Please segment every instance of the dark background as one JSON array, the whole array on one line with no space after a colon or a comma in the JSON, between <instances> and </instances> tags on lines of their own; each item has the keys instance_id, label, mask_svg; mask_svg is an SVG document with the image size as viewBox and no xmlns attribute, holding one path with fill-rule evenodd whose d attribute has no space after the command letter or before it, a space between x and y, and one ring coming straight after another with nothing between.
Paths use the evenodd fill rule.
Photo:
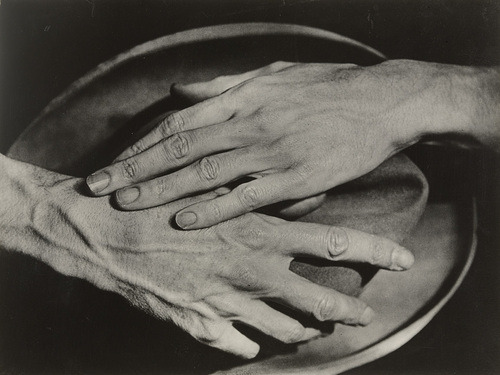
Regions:
<instances>
[{"instance_id":1,"label":"dark background","mask_svg":"<svg viewBox=\"0 0 500 375\"><path fill-rule=\"evenodd\" d=\"M15 1L2 0L0 8L0 150L3 154L19 134L48 102L72 82L101 62L140 43L178 31L214 24L258 21L302 24L330 30L356 39L382 51L391 58L404 58L464 65L495 65L500 63L500 7L498 1L412 1L396 0L374 1L286 1L254 0L250 1L194 0L173 1L65 0ZM352 372L356 374L424 373L437 374L500 374L500 344L499 229L499 177L498 158L485 152L455 151L430 152L422 156L418 151L410 151L431 181L431 200L450 199L461 194L460 185L474 190L477 195L480 215L478 256L461 289L431 323L409 343L394 353ZM25 312L21 314L7 305L37 280L24 280L21 273L33 266L20 259L17 269L0 266L0 373L55 373L54 369L43 362L64 362L64 353L52 353L45 358L37 357L37 348L44 345L44 335L55 335L50 330L50 317L45 317L46 327L26 326L30 314L43 313L43 306L53 290L33 301L23 301ZM67 363L61 368L77 373L90 368ZM2 274L20 272L18 284L9 283ZM68 340L68 346L78 345L79 336ZM1 339L2 333L8 331L9 342ZM32 337L26 335L22 330L32 330ZM76 317L81 306L73 306Z\"/></svg>"}]
</instances>

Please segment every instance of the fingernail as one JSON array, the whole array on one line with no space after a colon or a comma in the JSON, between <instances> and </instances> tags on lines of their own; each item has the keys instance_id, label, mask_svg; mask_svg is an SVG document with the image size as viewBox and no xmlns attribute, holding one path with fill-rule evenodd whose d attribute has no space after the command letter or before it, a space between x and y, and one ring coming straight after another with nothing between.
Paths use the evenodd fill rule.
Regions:
<instances>
[{"instance_id":1,"label":"fingernail","mask_svg":"<svg viewBox=\"0 0 500 375\"><path fill-rule=\"evenodd\" d=\"M177 215L176 218L176 222L180 227L184 229L194 224L197 220L197 215L193 212L188 212L183 212Z\"/></svg>"},{"instance_id":2,"label":"fingernail","mask_svg":"<svg viewBox=\"0 0 500 375\"><path fill-rule=\"evenodd\" d=\"M133 202L138 198L139 194L139 189L135 187L131 187L131 188L124 189L117 191L116 196L118 203L125 205L129 204Z\"/></svg>"},{"instance_id":3,"label":"fingernail","mask_svg":"<svg viewBox=\"0 0 500 375\"><path fill-rule=\"evenodd\" d=\"M374 315L374 311L369 307L367 307L361 316L360 321L360 325L368 325L373 319Z\"/></svg>"},{"instance_id":4,"label":"fingernail","mask_svg":"<svg viewBox=\"0 0 500 375\"><path fill-rule=\"evenodd\" d=\"M401 271L409 269L413 264L414 262L414 258L413 254L409 251L403 248L398 248L393 252L392 257L392 269L395 270Z\"/></svg>"},{"instance_id":5,"label":"fingernail","mask_svg":"<svg viewBox=\"0 0 500 375\"><path fill-rule=\"evenodd\" d=\"M97 172L87 177L86 182L88 186L93 193L98 193L102 191L108 186L110 182L110 175L104 172Z\"/></svg>"}]
</instances>

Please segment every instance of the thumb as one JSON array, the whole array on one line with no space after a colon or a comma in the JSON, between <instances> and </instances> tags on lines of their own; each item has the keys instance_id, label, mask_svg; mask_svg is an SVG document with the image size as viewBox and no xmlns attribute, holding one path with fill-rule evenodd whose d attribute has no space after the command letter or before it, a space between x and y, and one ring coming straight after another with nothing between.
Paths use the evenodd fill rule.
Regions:
<instances>
[{"instance_id":1,"label":"thumb","mask_svg":"<svg viewBox=\"0 0 500 375\"><path fill-rule=\"evenodd\" d=\"M245 81L259 76L268 75L294 65L294 63L286 62L275 62L267 66L240 74L220 76L209 81L199 82L184 85L176 83L171 86L170 91L171 95L178 98L186 101L191 104L197 103L219 95L231 88L240 84Z\"/></svg>"},{"instance_id":2,"label":"thumb","mask_svg":"<svg viewBox=\"0 0 500 375\"><path fill-rule=\"evenodd\" d=\"M196 104L197 103L219 95L226 90L221 87L221 84L214 83L213 79L212 81L194 83L185 85L183 84L175 83L171 86L170 90L170 94L175 97L185 102L190 105Z\"/></svg>"},{"instance_id":3,"label":"thumb","mask_svg":"<svg viewBox=\"0 0 500 375\"><path fill-rule=\"evenodd\" d=\"M315 196L303 199L297 200L292 200L276 203L272 205L265 207L258 211L266 214L271 216L275 216L287 220L295 220L300 218L314 211L320 207L325 202L326 198L326 194L323 193Z\"/></svg>"}]
</instances>

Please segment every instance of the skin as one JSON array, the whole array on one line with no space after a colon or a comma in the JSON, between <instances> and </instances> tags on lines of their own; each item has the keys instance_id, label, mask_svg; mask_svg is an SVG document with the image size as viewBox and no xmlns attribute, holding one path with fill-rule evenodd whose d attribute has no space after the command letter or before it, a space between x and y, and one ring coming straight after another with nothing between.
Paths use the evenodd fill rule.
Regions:
<instances>
[{"instance_id":1,"label":"skin","mask_svg":"<svg viewBox=\"0 0 500 375\"><path fill-rule=\"evenodd\" d=\"M465 67L394 59L368 68L349 64L298 64L281 62L240 75L220 77L208 82L174 86L171 93L196 104L167 117L149 134L121 154L115 163L89 176L86 181L94 194L100 196L115 192L118 205L124 210L136 210L160 205L190 195L212 190L244 176L251 176L256 178L214 199L194 204L177 212L176 221L181 228L192 229L207 227L279 201L309 197L366 174L392 155L430 135L438 135L451 140L457 139L486 146L498 151L500 146L500 81L498 69Z\"/></svg>"},{"instance_id":2,"label":"skin","mask_svg":"<svg viewBox=\"0 0 500 375\"><path fill-rule=\"evenodd\" d=\"M310 282L289 271L289 263L296 256L328 259L332 261L363 262L393 270L407 269L414 261L409 251L388 240L346 228L287 221L263 214L251 213L206 229L183 232L172 225L174 214L183 207L216 198L215 192L142 211L118 211L111 206L108 197L94 198L86 196L83 180L58 174L0 156L0 189L3 195L0 210L0 248L29 255L45 263L64 275L84 279L99 288L121 295L138 308L160 319L174 323L203 343L246 358L253 358L258 352L260 347L233 327L233 322L241 322L287 343L303 341L319 335L320 331L302 326L299 322L270 307L265 301L275 301L323 321L338 321L346 324L363 325L370 323L373 312L364 302Z\"/></svg>"}]
</instances>

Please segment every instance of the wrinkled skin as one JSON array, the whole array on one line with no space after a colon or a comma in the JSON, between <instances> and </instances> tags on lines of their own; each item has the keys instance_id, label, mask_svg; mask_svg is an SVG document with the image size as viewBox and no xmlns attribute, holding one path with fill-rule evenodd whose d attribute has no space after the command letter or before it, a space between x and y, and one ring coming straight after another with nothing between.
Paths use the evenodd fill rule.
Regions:
<instances>
[{"instance_id":1,"label":"wrinkled skin","mask_svg":"<svg viewBox=\"0 0 500 375\"><path fill-rule=\"evenodd\" d=\"M246 358L254 357L259 349L258 344L250 340L233 327L232 322L241 322L285 342L291 343L309 339L319 334L318 330L303 327L299 322L270 307L264 301L275 301L323 321L337 321L349 324L368 324L374 313L362 301L312 283L288 271L290 262L295 256L316 257L337 261L368 262L387 269L402 270L410 266L414 259L409 251L388 240L346 228L307 223L289 222L263 214L251 213L206 229L183 231L172 226L173 216L181 207L215 197L216 192L143 211L118 211L111 206L108 197L90 198L82 194L83 180L57 174L1 156L2 188L6 198L1 210L2 233L10 233L0 240L1 247L14 251L20 251L35 257L63 274L84 279L99 287L122 295L132 304L150 314L178 325L198 340L212 346Z\"/></svg>"}]
</instances>

